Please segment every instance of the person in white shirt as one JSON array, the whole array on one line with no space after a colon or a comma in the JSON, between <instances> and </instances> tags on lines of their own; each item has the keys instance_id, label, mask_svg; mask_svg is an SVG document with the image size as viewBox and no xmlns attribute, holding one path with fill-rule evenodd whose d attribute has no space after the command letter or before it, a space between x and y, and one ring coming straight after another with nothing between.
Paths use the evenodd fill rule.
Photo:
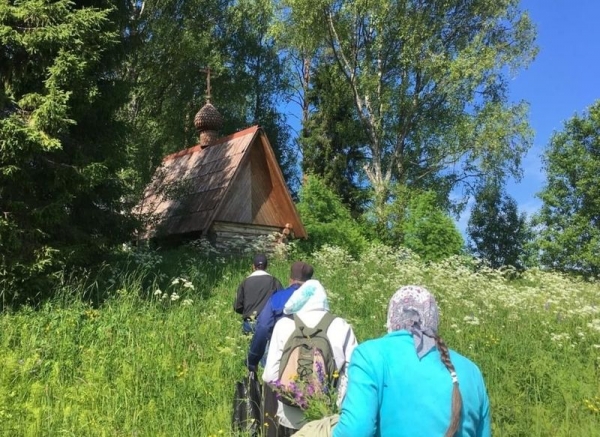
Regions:
<instances>
[{"instance_id":1,"label":"person in white shirt","mask_svg":"<svg viewBox=\"0 0 600 437\"><path fill-rule=\"evenodd\" d=\"M296 314L307 327L314 328L329 310L329 306L325 290L318 280L309 280L294 292L284 307L284 314ZM327 336L330 342L340 380L338 387L338 405L340 405L345 394L346 380L345 372L353 350L357 345L357 341L351 326L343 319L337 316L330 325L327 331ZM275 325L262 378L267 383L271 383L279 379L279 367L285 344L296 328L293 318L283 317ZM278 436L284 437L291 435L304 424L305 420L301 409L278 402L276 415L279 423Z\"/></svg>"}]
</instances>

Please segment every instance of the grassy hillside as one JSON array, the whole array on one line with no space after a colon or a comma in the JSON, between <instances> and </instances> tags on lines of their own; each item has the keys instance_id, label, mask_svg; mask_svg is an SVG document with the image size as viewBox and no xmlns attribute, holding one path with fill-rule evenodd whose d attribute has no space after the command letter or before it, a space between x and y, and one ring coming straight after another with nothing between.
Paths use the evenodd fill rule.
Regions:
<instances>
[{"instance_id":1,"label":"grassy hillside","mask_svg":"<svg viewBox=\"0 0 600 437\"><path fill-rule=\"evenodd\" d=\"M231 307L237 283L249 272L249 259L234 262L218 259L210 261L188 249L162 256L152 253L131 255L117 267L106 268L97 279L66 282L61 297L39 309L26 309L0 315L0 435L13 436L63 435L82 436L209 436L230 435L230 417L234 382L244 374L243 361L249 340L241 335L239 322ZM425 265L408 254L375 246L356 261L337 249L327 248L314 255L315 275L328 289L333 311L351 321L360 341L383 335L388 298L403 284L423 284L437 295L442 311L441 335L452 348L473 359L484 372L492 404L494 436L600 436L600 286L553 274L531 271L516 280L508 280L509 273L475 268L466 261L455 258L440 264ZM274 262L271 270L286 284L289 261ZM107 294L112 296L99 306L88 303Z\"/></svg>"}]
</instances>

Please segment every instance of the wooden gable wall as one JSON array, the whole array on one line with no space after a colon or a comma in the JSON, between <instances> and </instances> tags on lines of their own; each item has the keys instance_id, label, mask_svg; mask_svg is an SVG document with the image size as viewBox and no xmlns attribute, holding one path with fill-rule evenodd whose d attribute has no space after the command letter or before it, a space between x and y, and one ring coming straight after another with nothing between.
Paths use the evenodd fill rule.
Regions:
<instances>
[{"instance_id":1,"label":"wooden gable wall","mask_svg":"<svg viewBox=\"0 0 600 437\"><path fill-rule=\"evenodd\" d=\"M305 238L303 226L297 221L298 216L290 196L274 154L264 135L257 138L256 143L250 152L250 158L252 169L252 204L254 224L269 225L277 224L282 228L288 223Z\"/></svg>"},{"instance_id":2,"label":"wooden gable wall","mask_svg":"<svg viewBox=\"0 0 600 437\"><path fill-rule=\"evenodd\" d=\"M276 193L274 187L274 178L261 141L257 141L253 148L251 149L249 158L252 175L252 183L251 196L253 224L271 225L276 223L285 225L275 200Z\"/></svg>"},{"instance_id":3,"label":"wooden gable wall","mask_svg":"<svg viewBox=\"0 0 600 437\"><path fill-rule=\"evenodd\" d=\"M286 221L287 212L286 203L286 192L280 190L286 188L278 184L278 176L275 172L274 164L267 158L264 145L259 135L249 147L248 155L241 165L231 187L215 220L226 222L230 222L269 226L275 226L282 229L289 220Z\"/></svg>"},{"instance_id":4,"label":"wooden gable wall","mask_svg":"<svg viewBox=\"0 0 600 437\"><path fill-rule=\"evenodd\" d=\"M214 220L221 222L238 223L270 227L275 227L280 230L290 223L298 237L306 237L304 229L298 218L297 212L289 194L274 154L263 132L255 136L232 181L232 185L228 191Z\"/></svg>"}]
</instances>

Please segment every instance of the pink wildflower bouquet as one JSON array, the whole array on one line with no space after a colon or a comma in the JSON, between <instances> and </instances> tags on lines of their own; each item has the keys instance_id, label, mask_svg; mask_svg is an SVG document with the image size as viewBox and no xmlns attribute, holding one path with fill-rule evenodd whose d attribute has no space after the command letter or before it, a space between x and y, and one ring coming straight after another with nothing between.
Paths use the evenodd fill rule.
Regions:
<instances>
[{"instance_id":1,"label":"pink wildflower bouquet","mask_svg":"<svg viewBox=\"0 0 600 437\"><path fill-rule=\"evenodd\" d=\"M282 403L298 407L302 410L306 421L317 420L338 413L336 384L340 374L336 371L331 378L326 378L321 366L317 366L317 370L316 375L309 377L301 378L297 376L286 384L279 380L272 381L271 385L277 397ZM329 384L328 379L332 381Z\"/></svg>"}]
</instances>

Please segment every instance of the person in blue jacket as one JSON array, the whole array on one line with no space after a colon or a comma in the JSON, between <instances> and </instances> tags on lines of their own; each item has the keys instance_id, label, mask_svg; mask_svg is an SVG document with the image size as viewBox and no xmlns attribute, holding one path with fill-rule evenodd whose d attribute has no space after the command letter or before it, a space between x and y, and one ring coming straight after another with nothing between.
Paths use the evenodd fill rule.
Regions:
<instances>
[{"instance_id":1,"label":"person in blue jacket","mask_svg":"<svg viewBox=\"0 0 600 437\"><path fill-rule=\"evenodd\" d=\"M392 437L436 436L487 437L491 435L489 401L483 377L478 367L467 358L449 349L437 333L439 312L434 296L425 289L417 286L408 286L398 289L389 303L387 324L388 334L380 338L368 341L356 347L350 359L347 390L337 425L333 429L333 437Z\"/></svg>"},{"instance_id":2,"label":"person in blue jacket","mask_svg":"<svg viewBox=\"0 0 600 437\"><path fill-rule=\"evenodd\" d=\"M314 271L313 266L300 261L292 263L290 270L290 284L288 288L274 292L259 314L246 362L249 371L255 371L259 363L264 357L268 342L270 341L275 324L282 317L285 305L294 292L305 282L312 278ZM288 437L283 433L286 428L278 426L277 415L278 402L275 393L268 384L263 384L263 406L262 411L263 437Z\"/></svg>"},{"instance_id":3,"label":"person in blue jacket","mask_svg":"<svg viewBox=\"0 0 600 437\"><path fill-rule=\"evenodd\" d=\"M305 282L311 279L314 272L313 267L309 264L299 261L292 263L290 270L290 286L284 289L275 291L259 314L255 326L255 330L250 347L247 359L247 366L250 371L256 371L256 367L264 356L267 345L271 337L275 323L283 316L283 309L288 300L294 292Z\"/></svg>"}]
</instances>

